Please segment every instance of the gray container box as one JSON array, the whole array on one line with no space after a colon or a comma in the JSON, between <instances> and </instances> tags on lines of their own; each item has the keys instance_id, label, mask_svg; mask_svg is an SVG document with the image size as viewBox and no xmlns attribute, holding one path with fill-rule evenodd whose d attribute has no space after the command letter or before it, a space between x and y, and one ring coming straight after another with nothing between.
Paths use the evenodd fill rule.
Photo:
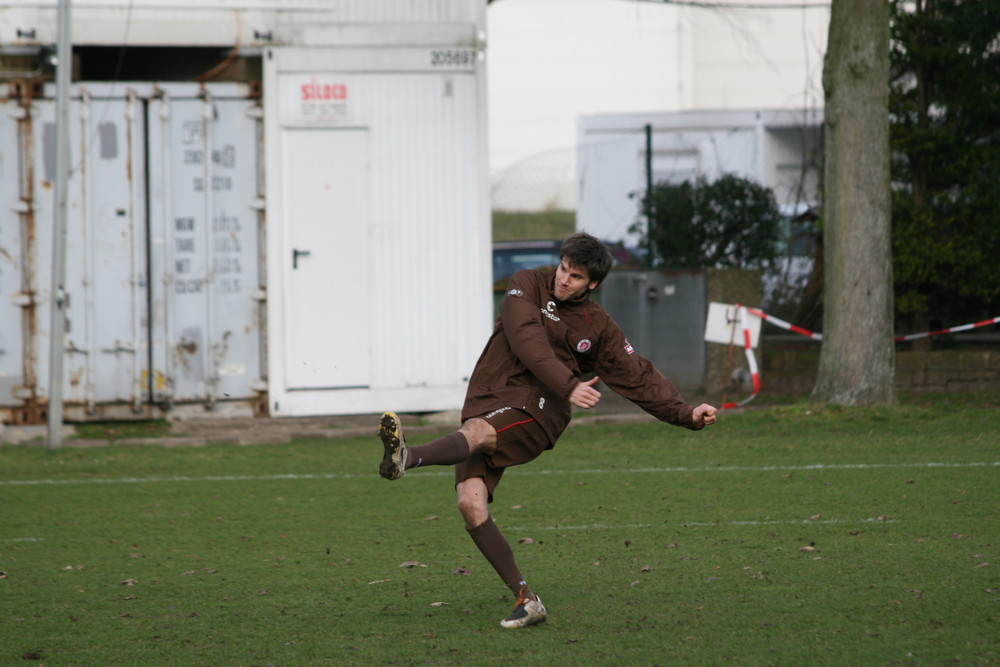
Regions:
<instances>
[{"instance_id":1,"label":"gray container box","mask_svg":"<svg viewBox=\"0 0 1000 667\"><path fill-rule=\"evenodd\" d=\"M615 271L609 274L600 287L601 304L623 330L638 354L648 359L682 391L700 390L704 388L706 377L706 344L704 340L705 317L707 311L705 271L697 270L665 270L661 271Z\"/></svg>"}]
</instances>

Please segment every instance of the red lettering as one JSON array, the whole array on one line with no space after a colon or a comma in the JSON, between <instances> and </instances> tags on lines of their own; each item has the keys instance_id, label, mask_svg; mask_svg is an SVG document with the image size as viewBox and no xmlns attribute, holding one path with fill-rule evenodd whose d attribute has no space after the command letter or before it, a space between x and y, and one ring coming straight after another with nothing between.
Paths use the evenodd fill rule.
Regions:
<instances>
[{"instance_id":1,"label":"red lettering","mask_svg":"<svg viewBox=\"0 0 1000 667\"><path fill-rule=\"evenodd\" d=\"M301 101L322 100L346 100L348 95L346 84L318 84L314 76L309 83L300 85Z\"/></svg>"}]
</instances>

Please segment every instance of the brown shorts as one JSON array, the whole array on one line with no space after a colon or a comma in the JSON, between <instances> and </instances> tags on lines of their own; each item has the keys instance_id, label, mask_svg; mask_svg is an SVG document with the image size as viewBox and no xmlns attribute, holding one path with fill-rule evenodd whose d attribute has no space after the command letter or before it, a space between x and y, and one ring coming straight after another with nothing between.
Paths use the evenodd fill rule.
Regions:
<instances>
[{"instance_id":1,"label":"brown shorts","mask_svg":"<svg viewBox=\"0 0 1000 667\"><path fill-rule=\"evenodd\" d=\"M535 459L544 451L553 445L544 431L531 415L522 410L514 408L502 408L474 418L486 420L497 432L497 446L493 454L487 455L477 451L472 453L469 458L455 466L455 485L470 478L480 477L484 479L489 493L488 501L493 502L493 493L507 467L526 463Z\"/></svg>"}]
</instances>

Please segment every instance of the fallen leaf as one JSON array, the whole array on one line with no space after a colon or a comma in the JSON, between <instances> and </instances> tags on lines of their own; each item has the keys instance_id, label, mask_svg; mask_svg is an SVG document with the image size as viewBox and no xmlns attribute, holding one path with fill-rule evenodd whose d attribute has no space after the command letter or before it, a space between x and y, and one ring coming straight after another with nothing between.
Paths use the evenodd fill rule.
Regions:
<instances>
[{"instance_id":1,"label":"fallen leaf","mask_svg":"<svg viewBox=\"0 0 1000 667\"><path fill-rule=\"evenodd\" d=\"M651 572L655 569L651 566L645 566L641 568L640 572L646 573Z\"/></svg>"},{"instance_id":2,"label":"fallen leaf","mask_svg":"<svg viewBox=\"0 0 1000 667\"><path fill-rule=\"evenodd\" d=\"M517 510L519 510L523 508L523 506L521 505L513 505L515 506L511 506L510 509Z\"/></svg>"},{"instance_id":3,"label":"fallen leaf","mask_svg":"<svg viewBox=\"0 0 1000 667\"><path fill-rule=\"evenodd\" d=\"M402 563L397 567L403 568L426 567L428 566L417 561L407 561Z\"/></svg>"},{"instance_id":4,"label":"fallen leaf","mask_svg":"<svg viewBox=\"0 0 1000 667\"><path fill-rule=\"evenodd\" d=\"M981 562L976 565L973 569L978 569L983 568L988 566L988 562Z\"/></svg>"},{"instance_id":5,"label":"fallen leaf","mask_svg":"<svg viewBox=\"0 0 1000 667\"><path fill-rule=\"evenodd\" d=\"M452 574L461 575L469 575L470 571L464 567L460 567L450 571Z\"/></svg>"},{"instance_id":6,"label":"fallen leaf","mask_svg":"<svg viewBox=\"0 0 1000 667\"><path fill-rule=\"evenodd\" d=\"M187 571L182 573L181 576L186 576L195 574L195 571L193 570L191 571Z\"/></svg>"},{"instance_id":7,"label":"fallen leaf","mask_svg":"<svg viewBox=\"0 0 1000 667\"><path fill-rule=\"evenodd\" d=\"M132 586L137 584L138 582L137 580L133 578L128 578L130 579L123 580L120 585Z\"/></svg>"},{"instance_id":8,"label":"fallen leaf","mask_svg":"<svg viewBox=\"0 0 1000 667\"><path fill-rule=\"evenodd\" d=\"M640 582L639 580L635 580L635 581L630 582L629 586L632 587L638 586Z\"/></svg>"},{"instance_id":9,"label":"fallen leaf","mask_svg":"<svg viewBox=\"0 0 1000 667\"><path fill-rule=\"evenodd\" d=\"M431 521L440 519L440 516L438 515L433 515L426 518L427 521Z\"/></svg>"},{"instance_id":10,"label":"fallen leaf","mask_svg":"<svg viewBox=\"0 0 1000 667\"><path fill-rule=\"evenodd\" d=\"M134 595L130 596L126 596L125 598L122 599L127 600L131 600L140 599L140 596Z\"/></svg>"},{"instance_id":11,"label":"fallen leaf","mask_svg":"<svg viewBox=\"0 0 1000 667\"><path fill-rule=\"evenodd\" d=\"M625 547L628 548L632 543L632 541L627 539L624 542Z\"/></svg>"},{"instance_id":12,"label":"fallen leaf","mask_svg":"<svg viewBox=\"0 0 1000 667\"><path fill-rule=\"evenodd\" d=\"M379 579L381 580L376 580L368 582L368 585L384 583L392 580L390 579Z\"/></svg>"},{"instance_id":13,"label":"fallen leaf","mask_svg":"<svg viewBox=\"0 0 1000 667\"><path fill-rule=\"evenodd\" d=\"M600 566L601 564L601 562L599 561L594 561L592 564L592 566Z\"/></svg>"},{"instance_id":14,"label":"fallen leaf","mask_svg":"<svg viewBox=\"0 0 1000 667\"><path fill-rule=\"evenodd\" d=\"M531 538L527 537L523 537L518 540L518 543L523 544L534 544L534 540Z\"/></svg>"},{"instance_id":15,"label":"fallen leaf","mask_svg":"<svg viewBox=\"0 0 1000 667\"><path fill-rule=\"evenodd\" d=\"M816 514L811 516L810 515L810 520L818 520L822 518L822 515L820 514Z\"/></svg>"},{"instance_id":16,"label":"fallen leaf","mask_svg":"<svg viewBox=\"0 0 1000 667\"><path fill-rule=\"evenodd\" d=\"M818 552L818 549L816 547L809 545L800 548L799 551L802 552L809 553Z\"/></svg>"},{"instance_id":17,"label":"fallen leaf","mask_svg":"<svg viewBox=\"0 0 1000 667\"><path fill-rule=\"evenodd\" d=\"M430 604L430 606L435 607L448 606L449 603L441 601L437 602L434 602Z\"/></svg>"}]
</instances>

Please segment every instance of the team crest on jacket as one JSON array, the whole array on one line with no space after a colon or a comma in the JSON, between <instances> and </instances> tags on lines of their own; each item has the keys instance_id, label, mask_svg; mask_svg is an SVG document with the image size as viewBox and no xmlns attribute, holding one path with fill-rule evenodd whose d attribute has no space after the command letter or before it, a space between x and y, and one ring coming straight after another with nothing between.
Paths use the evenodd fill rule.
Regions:
<instances>
[{"instance_id":1,"label":"team crest on jacket","mask_svg":"<svg viewBox=\"0 0 1000 667\"><path fill-rule=\"evenodd\" d=\"M581 339L577 344L576 348L577 352L581 353L585 353L591 348L592 344L589 339Z\"/></svg>"},{"instance_id":2,"label":"team crest on jacket","mask_svg":"<svg viewBox=\"0 0 1000 667\"><path fill-rule=\"evenodd\" d=\"M624 348L626 352L630 355L634 353L634 349L630 343L629 343L626 339Z\"/></svg>"}]
</instances>

